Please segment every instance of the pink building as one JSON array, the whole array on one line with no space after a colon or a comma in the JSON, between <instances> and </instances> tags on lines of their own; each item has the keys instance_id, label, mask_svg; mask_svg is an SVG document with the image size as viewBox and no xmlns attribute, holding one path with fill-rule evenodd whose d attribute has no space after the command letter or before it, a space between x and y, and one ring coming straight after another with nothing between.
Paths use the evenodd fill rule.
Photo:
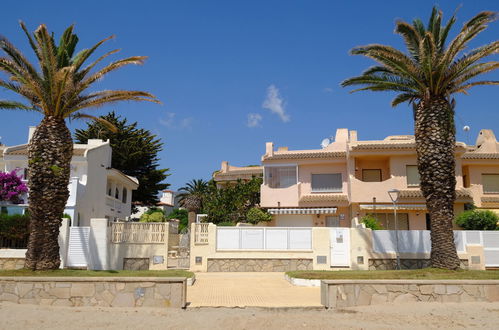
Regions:
<instances>
[{"instance_id":1,"label":"pink building","mask_svg":"<svg viewBox=\"0 0 499 330\"><path fill-rule=\"evenodd\" d=\"M416 165L415 141L413 136L390 136L378 141L361 141L357 139L357 132L346 129L338 129L333 142L321 149L303 150L290 150L286 147L279 147L276 151L272 142L266 143L266 151L262 158L264 182L261 189L261 206L274 215L271 225L275 226L298 227L323 226L334 227L353 227L357 225L361 217L374 212L385 229L395 229L394 207L387 191L395 189L399 190L399 198L397 202L397 227L401 229L420 230L429 228L429 220L423 196L419 188L419 177ZM474 146L469 146L461 142L456 143L456 187L457 197L455 205L456 214L463 211L467 204L473 203L479 208L491 209L499 212L499 145L492 130L481 130Z\"/></svg>"}]
</instances>

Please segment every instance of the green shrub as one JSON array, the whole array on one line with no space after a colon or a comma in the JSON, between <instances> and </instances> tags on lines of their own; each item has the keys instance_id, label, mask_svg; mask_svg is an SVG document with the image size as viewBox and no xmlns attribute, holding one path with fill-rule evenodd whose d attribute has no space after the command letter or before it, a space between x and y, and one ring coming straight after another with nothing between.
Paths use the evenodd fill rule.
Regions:
<instances>
[{"instance_id":1,"label":"green shrub","mask_svg":"<svg viewBox=\"0 0 499 330\"><path fill-rule=\"evenodd\" d=\"M360 219L361 223L362 223L367 227L365 228L369 228L373 230L382 230L383 228L377 218L372 215L366 215Z\"/></svg>"},{"instance_id":2,"label":"green shrub","mask_svg":"<svg viewBox=\"0 0 499 330\"><path fill-rule=\"evenodd\" d=\"M456 224L466 230L498 230L499 228L498 224L499 216L495 213L491 211L487 210L480 210L476 209L467 211L466 211L457 216L456 221L455 219Z\"/></svg>"},{"instance_id":3,"label":"green shrub","mask_svg":"<svg viewBox=\"0 0 499 330\"><path fill-rule=\"evenodd\" d=\"M140 218L140 222L163 222L166 220L164 215L163 212L154 212L149 214L147 213L143 214Z\"/></svg>"},{"instance_id":4,"label":"green shrub","mask_svg":"<svg viewBox=\"0 0 499 330\"><path fill-rule=\"evenodd\" d=\"M218 226L235 226L235 223L233 222L227 221L223 221L225 222L221 222L216 225Z\"/></svg>"},{"instance_id":5,"label":"green shrub","mask_svg":"<svg viewBox=\"0 0 499 330\"><path fill-rule=\"evenodd\" d=\"M147 211L144 213L150 215L154 213L158 213L158 212L164 215L164 211L161 209L157 207L149 207Z\"/></svg>"},{"instance_id":6,"label":"green shrub","mask_svg":"<svg viewBox=\"0 0 499 330\"><path fill-rule=\"evenodd\" d=\"M272 220L272 215L266 212L266 211L256 207L252 207L247 213L247 216L246 216L248 223L255 224L255 225L259 223L260 222L267 222Z\"/></svg>"},{"instance_id":7,"label":"green shrub","mask_svg":"<svg viewBox=\"0 0 499 330\"><path fill-rule=\"evenodd\" d=\"M10 215L2 214L0 217L0 236L9 239L21 239L19 240L27 239L29 235L29 225L30 219L29 215L24 215L18 214Z\"/></svg>"},{"instance_id":8,"label":"green shrub","mask_svg":"<svg viewBox=\"0 0 499 330\"><path fill-rule=\"evenodd\" d=\"M181 232L188 226L188 211L184 209L175 209L168 215L167 219L175 219L179 220L179 225L178 229L180 233Z\"/></svg>"}]
</instances>

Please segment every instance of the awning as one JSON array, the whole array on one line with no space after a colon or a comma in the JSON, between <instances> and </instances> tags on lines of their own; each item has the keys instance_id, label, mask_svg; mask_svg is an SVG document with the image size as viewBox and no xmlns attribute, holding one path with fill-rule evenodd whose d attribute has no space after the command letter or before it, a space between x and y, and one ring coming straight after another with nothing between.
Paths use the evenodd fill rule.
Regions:
<instances>
[{"instance_id":1,"label":"awning","mask_svg":"<svg viewBox=\"0 0 499 330\"><path fill-rule=\"evenodd\" d=\"M330 207L328 208L279 208L267 209L268 213L276 215L279 214L336 214L337 208L335 207Z\"/></svg>"},{"instance_id":2,"label":"awning","mask_svg":"<svg viewBox=\"0 0 499 330\"><path fill-rule=\"evenodd\" d=\"M394 208L393 204L375 204L377 205L369 204L360 204L360 209L363 210L394 210ZM396 207L397 210L426 210L426 205L424 204L397 204Z\"/></svg>"}]
</instances>

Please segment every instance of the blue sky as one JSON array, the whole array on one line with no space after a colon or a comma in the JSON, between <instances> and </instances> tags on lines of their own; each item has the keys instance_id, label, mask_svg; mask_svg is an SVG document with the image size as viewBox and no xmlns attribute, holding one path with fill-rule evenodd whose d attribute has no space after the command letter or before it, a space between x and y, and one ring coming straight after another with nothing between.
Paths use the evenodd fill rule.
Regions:
<instances>
[{"instance_id":1,"label":"blue sky","mask_svg":"<svg viewBox=\"0 0 499 330\"><path fill-rule=\"evenodd\" d=\"M171 168L168 180L174 190L193 178L209 178L224 159L235 165L259 164L266 140L295 149L319 148L322 139L333 134L337 128L358 129L360 139L381 139L390 134L413 134L413 124L410 110L405 104L395 109L390 107L391 93L350 93L338 85L342 80L358 74L372 64L370 60L347 55L353 46L374 43L382 43L402 48L401 38L393 33L396 19L411 20L418 16L426 21L434 4L438 4L448 17L459 7L457 28L481 10L499 10L498 1L391 1L275 1L148 1L98 1L88 0L83 2L61 1L13 1L3 4L0 14L0 32L23 50L28 51L26 40L18 25L18 20L24 20L32 31L42 22L58 34L70 24L75 23L81 47L87 47L112 34L117 36L102 49L122 48L120 56L145 55L150 57L144 66L126 68L111 75L98 84L101 89L142 89L156 94L164 104L125 103L93 111L97 116L113 110L159 135L166 144L161 156L161 166ZM497 100L497 87L477 87L469 96L457 96L457 117L458 139L473 143L480 128L492 128L499 134L499 108ZM27 126L37 124L41 118L33 114L2 111L0 115L0 135L4 144L11 145L25 143L27 136ZM496 22L471 45L475 46L495 40L499 35L499 22ZM72 130L84 126L82 122L68 124ZM465 125L472 127L469 135L465 135L461 128ZM499 79L499 72L489 75L490 79ZM0 90L0 99L9 95Z\"/></svg>"}]
</instances>

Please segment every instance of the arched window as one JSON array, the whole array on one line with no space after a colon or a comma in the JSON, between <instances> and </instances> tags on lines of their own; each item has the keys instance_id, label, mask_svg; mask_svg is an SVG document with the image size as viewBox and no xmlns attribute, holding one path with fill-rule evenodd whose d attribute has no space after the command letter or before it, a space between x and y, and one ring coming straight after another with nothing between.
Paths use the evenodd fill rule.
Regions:
<instances>
[{"instance_id":1,"label":"arched window","mask_svg":"<svg viewBox=\"0 0 499 330\"><path fill-rule=\"evenodd\" d=\"M115 198L118 199L119 199L119 190L116 186L115 193Z\"/></svg>"},{"instance_id":2,"label":"arched window","mask_svg":"<svg viewBox=\"0 0 499 330\"><path fill-rule=\"evenodd\" d=\"M127 190L124 186L122 193L122 201L123 203L127 203Z\"/></svg>"}]
</instances>

